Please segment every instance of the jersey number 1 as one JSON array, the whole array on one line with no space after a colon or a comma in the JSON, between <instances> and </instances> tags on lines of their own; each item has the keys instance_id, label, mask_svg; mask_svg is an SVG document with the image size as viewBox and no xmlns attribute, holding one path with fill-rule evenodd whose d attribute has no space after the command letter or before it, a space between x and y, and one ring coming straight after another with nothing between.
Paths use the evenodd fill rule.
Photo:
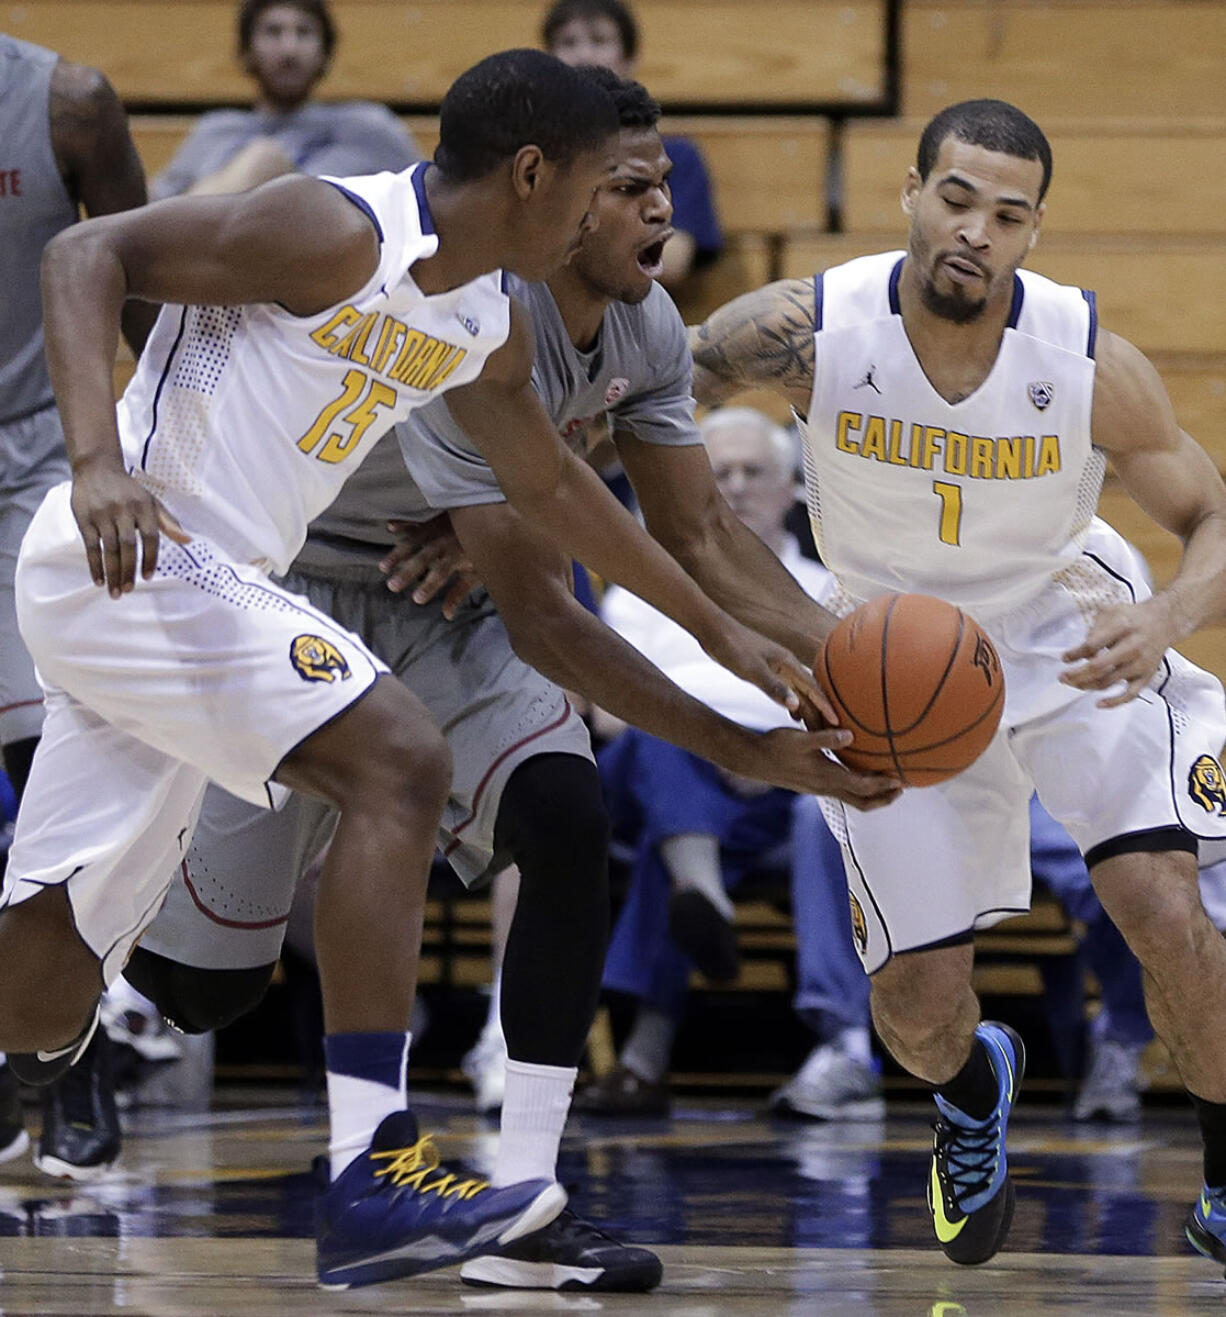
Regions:
<instances>
[{"instance_id":1,"label":"jersey number 1","mask_svg":"<svg viewBox=\"0 0 1226 1317\"><path fill-rule=\"evenodd\" d=\"M379 405L393 407L397 400L395 390L357 369L350 369L344 377L342 393L324 407L308 431L298 442L298 448L309 454L326 438L323 447L316 455L318 460L337 464L351 453L376 418L376 410ZM347 433L331 430L333 422L349 427Z\"/></svg>"},{"instance_id":2,"label":"jersey number 1","mask_svg":"<svg viewBox=\"0 0 1226 1317\"><path fill-rule=\"evenodd\" d=\"M962 490L960 485L948 482L933 481L933 490L941 498L941 509L939 527L939 537L942 543L956 546L960 546L960 530L962 514Z\"/></svg>"}]
</instances>

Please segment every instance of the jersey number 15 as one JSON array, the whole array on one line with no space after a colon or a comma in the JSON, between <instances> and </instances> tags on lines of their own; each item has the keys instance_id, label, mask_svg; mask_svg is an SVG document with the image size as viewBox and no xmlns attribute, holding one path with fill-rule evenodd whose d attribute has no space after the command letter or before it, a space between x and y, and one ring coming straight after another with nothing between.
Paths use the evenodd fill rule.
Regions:
<instances>
[{"instance_id":1,"label":"jersey number 15","mask_svg":"<svg viewBox=\"0 0 1226 1317\"><path fill-rule=\"evenodd\" d=\"M392 388L356 369L350 369L343 378L341 394L326 405L297 445L304 453L312 453L323 442L316 455L317 460L338 464L352 453L376 418L378 406L394 407L398 397Z\"/></svg>"}]
</instances>

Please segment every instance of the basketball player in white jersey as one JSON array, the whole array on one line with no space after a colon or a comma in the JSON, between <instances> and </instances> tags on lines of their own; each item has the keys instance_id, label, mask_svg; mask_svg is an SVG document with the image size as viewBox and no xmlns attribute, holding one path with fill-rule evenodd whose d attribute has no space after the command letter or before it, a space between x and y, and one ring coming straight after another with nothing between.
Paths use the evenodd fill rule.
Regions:
<instances>
[{"instance_id":1,"label":"basketball player in white jersey","mask_svg":"<svg viewBox=\"0 0 1226 1317\"><path fill-rule=\"evenodd\" d=\"M808 497L817 543L845 590L842 609L891 590L943 596L972 614L993 636L1005 667L1006 708L1000 733L979 762L948 784L909 792L873 815L827 810L843 848L860 953L871 975L874 1023L897 1061L935 1087L939 1114L928 1199L940 1245L954 1262L984 1262L1003 1244L1013 1209L1003 1140L1025 1061L1013 1030L981 1020L971 983L972 931L1029 906L1026 805L1032 786L1083 851L1101 901L1145 967L1149 1012L1195 1102L1205 1142L1205 1187L1187 1226L1198 1249L1226 1261L1226 946L1204 915L1197 889L1196 838L1221 835L1226 793L1218 757L1226 731L1222 687L1171 648L1197 628L1226 618L1226 490L1210 458L1178 425L1157 372L1135 347L1098 326L1093 295L1018 270L1038 237L1052 161L1046 137L1021 111L998 101L973 101L947 108L926 127L901 194L910 225L907 250L854 260L811 279L780 282L728 304L692 335L699 401L712 402L743 387L772 387L805 419ZM1107 457L1138 504L1185 545L1174 581L1151 596L1117 533L1093 517Z\"/></svg>"},{"instance_id":2,"label":"basketball player in white jersey","mask_svg":"<svg viewBox=\"0 0 1226 1317\"><path fill-rule=\"evenodd\" d=\"M871 802L880 779L850 773L820 753L818 739L792 729L760 736L687 697L573 598L567 558L510 508L488 463L439 402L421 409L385 439L311 530L285 584L361 635L423 701L447 736L455 767L438 843L460 878L474 884L507 854L523 872L500 997L510 1057L493 1183L553 1177L579 1060L594 1014L608 933L607 818L585 728L563 693L574 689L738 772ZM622 128L615 170L592 204L598 227L548 283L510 283L532 314L537 342L532 382L555 428L578 453L607 413L655 534L666 541L702 587L744 611L743 619L811 658L821 614L719 497L693 419L689 358L681 316L654 278L669 231L668 159L656 128L660 109L643 88L602 70L592 74L613 94ZM335 809L299 794L273 815L212 787L206 796L196 838L162 908L124 972L177 1026L192 1031L219 1026L260 1000L275 967L298 880L335 825ZM540 1232L464 1265L463 1279L484 1284L607 1291L648 1289L660 1280L660 1261L567 1212ZM378 564L392 548L390 517L428 523L448 511L488 586L449 618L442 600L422 606L388 591Z\"/></svg>"},{"instance_id":3,"label":"basketball player in white jersey","mask_svg":"<svg viewBox=\"0 0 1226 1317\"><path fill-rule=\"evenodd\" d=\"M60 1073L90 1037L100 989L114 978L157 909L186 846L209 778L250 802L275 802L291 787L324 797L342 813L321 887L317 938L325 1005L334 1151L345 1157L319 1212L319 1280L344 1287L431 1268L543 1225L562 1209L566 1194L545 1179L498 1187L445 1167L405 1106L404 1067L426 879L450 776L449 752L422 705L357 638L267 577L291 562L311 521L383 432L425 401L453 389L455 415L486 450L517 506L598 569L663 602L719 656L786 702L804 681L792 656L725 617L559 442L530 390L531 328L504 291L500 264L530 277L549 274L579 242L593 191L610 170L617 120L612 100L592 79L534 51L493 55L457 80L443 104L438 165L337 183L296 177L237 196L179 199L71 228L48 244L42 274L48 356L74 476L48 493L25 540L17 574L18 617L47 694L47 720L23 804L0 909L0 1040L17 1074L36 1082ZM120 308L127 295L165 303L129 390L116 410L109 382Z\"/></svg>"}]
</instances>

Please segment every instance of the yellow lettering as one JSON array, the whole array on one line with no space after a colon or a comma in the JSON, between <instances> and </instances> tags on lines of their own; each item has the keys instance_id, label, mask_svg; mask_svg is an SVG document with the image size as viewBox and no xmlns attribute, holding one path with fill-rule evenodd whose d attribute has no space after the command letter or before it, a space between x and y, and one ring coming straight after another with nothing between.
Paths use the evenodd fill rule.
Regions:
<instances>
[{"instance_id":1,"label":"yellow lettering","mask_svg":"<svg viewBox=\"0 0 1226 1317\"><path fill-rule=\"evenodd\" d=\"M361 365L370 365L369 360L362 352L377 317L375 313L368 313L359 321L333 350L335 355L345 357Z\"/></svg>"},{"instance_id":2,"label":"yellow lettering","mask_svg":"<svg viewBox=\"0 0 1226 1317\"><path fill-rule=\"evenodd\" d=\"M352 452L376 418L376 410L379 406L394 407L398 398L394 390L380 381L371 379L366 394L359 403L346 413L343 419L352 426L347 437L335 432L329 436L325 445L318 455L319 460L331 463L339 463ZM360 371L351 371L348 375L358 375L360 379L365 380Z\"/></svg>"},{"instance_id":3,"label":"yellow lettering","mask_svg":"<svg viewBox=\"0 0 1226 1317\"><path fill-rule=\"evenodd\" d=\"M356 402L366 382L366 375L361 371L351 368L344 377L342 393L323 408L311 427L298 442L298 448L307 453L311 453L328 432L331 425L345 408ZM329 446L336 436L328 435Z\"/></svg>"},{"instance_id":4,"label":"yellow lettering","mask_svg":"<svg viewBox=\"0 0 1226 1317\"><path fill-rule=\"evenodd\" d=\"M415 359L413 367L403 378L403 382L410 387L418 389L426 389L431 375L439 368L446 357L453 349L451 345L441 340L431 339Z\"/></svg>"},{"instance_id":5,"label":"yellow lettering","mask_svg":"<svg viewBox=\"0 0 1226 1317\"><path fill-rule=\"evenodd\" d=\"M970 439L970 477L975 478L981 478L988 479L992 478L993 458L993 442L989 437L975 436Z\"/></svg>"},{"instance_id":6,"label":"yellow lettering","mask_svg":"<svg viewBox=\"0 0 1226 1317\"><path fill-rule=\"evenodd\" d=\"M412 359L427 341L426 336L418 330L408 329L395 364L388 373L389 377L395 380L402 380L405 373L411 366Z\"/></svg>"},{"instance_id":7,"label":"yellow lettering","mask_svg":"<svg viewBox=\"0 0 1226 1317\"><path fill-rule=\"evenodd\" d=\"M1061 470L1061 461L1058 435L1043 435L1041 442L1041 446L1036 471L1036 475L1040 476Z\"/></svg>"},{"instance_id":8,"label":"yellow lettering","mask_svg":"<svg viewBox=\"0 0 1226 1317\"><path fill-rule=\"evenodd\" d=\"M997 443L995 479L1018 479L1021 472L1021 437L999 439Z\"/></svg>"},{"instance_id":9,"label":"yellow lettering","mask_svg":"<svg viewBox=\"0 0 1226 1317\"><path fill-rule=\"evenodd\" d=\"M946 439L944 469L948 474L965 475L967 471L967 454L968 436L958 432L948 432Z\"/></svg>"},{"instance_id":10,"label":"yellow lettering","mask_svg":"<svg viewBox=\"0 0 1226 1317\"><path fill-rule=\"evenodd\" d=\"M381 373L386 373L387 365L399 348L407 332L407 327L401 322L389 316L386 320L372 362L375 369Z\"/></svg>"},{"instance_id":11,"label":"yellow lettering","mask_svg":"<svg viewBox=\"0 0 1226 1317\"><path fill-rule=\"evenodd\" d=\"M924 470L931 470L941 449L940 442L945 437L945 430L935 427L925 427L923 434L923 452L922 465Z\"/></svg>"},{"instance_id":12,"label":"yellow lettering","mask_svg":"<svg viewBox=\"0 0 1226 1317\"><path fill-rule=\"evenodd\" d=\"M451 358L446 361L441 369L430 381L428 388L437 389L452 375L469 353L464 348L456 348Z\"/></svg>"},{"instance_id":13,"label":"yellow lettering","mask_svg":"<svg viewBox=\"0 0 1226 1317\"><path fill-rule=\"evenodd\" d=\"M336 343L340 335L340 331L361 319L360 313L353 307L348 305L339 309L328 322L310 333L309 337L327 351L334 352Z\"/></svg>"},{"instance_id":14,"label":"yellow lettering","mask_svg":"<svg viewBox=\"0 0 1226 1317\"><path fill-rule=\"evenodd\" d=\"M884 418L877 416L870 416L865 427L865 435L861 448L861 455L867 458L872 457L879 461L886 461L885 428Z\"/></svg>"},{"instance_id":15,"label":"yellow lettering","mask_svg":"<svg viewBox=\"0 0 1226 1317\"><path fill-rule=\"evenodd\" d=\"M901 454L902 422L898 420L890 420L889 425L889 443L887 459L889 464L903 466L907 465L907 461Z\"/></svg>"},{"instance_id":16,"label":"yellow lettering","mask_svg":"<svg viewBox=\"0 0 1226 1317\"><path fill-rule=\"evenodd\" d=\"M860 430L862 423L862 414L844 411L839 413L836 429L836 447L841 451L846 453L855 454L859 452L859 444L850 438L849 431Z\"/></svg>"},{"instance_id":17,"label":"yellow lettering","mask_svg":"<svg viewBox=\"0 0 1226 1317\"><path fill-rule=\"evenodd\" d=\"M1022 476L1025 480L1034 476L1034 437L1027 435L1022 438L1023 449Z\"/></svg>"},{"instance_id":18,"label":"yellow lettering","mask_svg":"<svg viewBox=\"0 0 1226 1317\"><path fill-rule=\"evenodd\" d=\"M910 437L908 459L908 465L913 468L920 466L922 452L923 426L913 422L910 427Z\"/></svg>"}]
</instances>

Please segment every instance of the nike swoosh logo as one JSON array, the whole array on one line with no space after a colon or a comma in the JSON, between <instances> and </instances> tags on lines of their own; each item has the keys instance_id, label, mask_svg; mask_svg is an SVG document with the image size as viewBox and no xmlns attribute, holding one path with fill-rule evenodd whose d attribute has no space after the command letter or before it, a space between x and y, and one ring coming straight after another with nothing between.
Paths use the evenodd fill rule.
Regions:
<instances>
[{"instance_id":1,"label":"nike swoosh logo","mask_svg":"<svg viewBox=\"0 0 1226 1317\"><path fill-rule=\"evenodd\" d=\"M966 1225L968 1217L964 1216L956 1223L949 1222L945 1215L943 1197L935 1163L931 1167L931 1207L937 1239L944 1245L956 1239Z\"/></svg>"},{"instance_id":2,"label":"nike swoosh logo","mask_svg":"<svg viewBox=\"0 0 1226 1317\"><path fill-rule=\"evenodd\" d=\"M1202 1192L1199 1205L1202 1215L1207 1221L1210 1215L1211 1207L1207 1196Z\"/></svg>"},{"instance_id":3,"label":"nike swoosh logo","mask_svg":"<svg viewBox=\"0 0 1226 1317\"><path fill-rule=\"evenodd\" d=\"M50 1051L36 1050L35 1055L38 1061L46 1063L56 1060L73 1051L78 1045L80 1040L78 1039L63 1048Z\"/></svg>"}]
</instances>

